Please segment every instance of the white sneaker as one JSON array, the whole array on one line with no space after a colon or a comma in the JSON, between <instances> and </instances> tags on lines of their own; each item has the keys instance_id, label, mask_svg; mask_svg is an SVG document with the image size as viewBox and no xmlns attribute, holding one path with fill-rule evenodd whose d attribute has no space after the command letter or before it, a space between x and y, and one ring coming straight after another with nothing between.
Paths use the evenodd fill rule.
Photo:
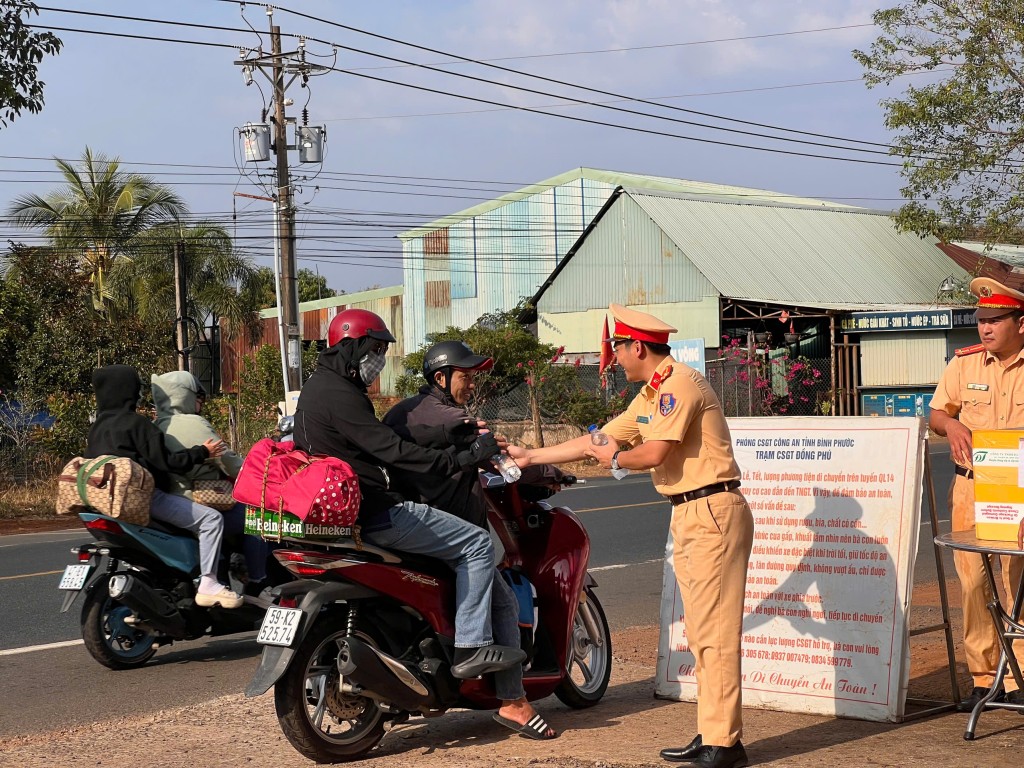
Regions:
<instances>
[{"instance_id":1,"label":"white sneaker","mask_svg":"<svg viewBox=\"0 0 1024 768\"><path fill-rule=\"evenodd\" d=\"M242 605L243 601L242 597L223 585L218 592L212 594L196 593L195 602L198 606L209 608L219 605L223 609L235 609Z\"/></svg>"}]
</instances>

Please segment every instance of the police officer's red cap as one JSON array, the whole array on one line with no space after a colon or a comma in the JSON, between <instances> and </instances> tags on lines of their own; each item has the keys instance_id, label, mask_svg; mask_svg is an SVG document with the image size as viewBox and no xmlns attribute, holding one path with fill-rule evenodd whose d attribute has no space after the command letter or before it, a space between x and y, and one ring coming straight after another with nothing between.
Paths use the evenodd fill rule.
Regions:
<instances>
[{"instance_id":1,"label":"police officer's red cap","mask_svg":"<svg viewBox=\"0 0 1024 768\"><path fill-rule=\"evenodd\" d=\"M998 317L1013 311L1019 311L1024 312L1024 294L990 278L980 277L971 281L970 288L971 292L979 298L975 315L976 319L984 319Z\"/></svg>"},{"instance_id":2,"label":"police officer's red cap","mask_svg":"<svg viewBox=\"0 0 1024 768\"><path fill-rule=\"evenodd\" d=\"M328 346L333 346L345 338L357 339L367 337L393 344L396 340L387 327L382 318L370 311L357 308L350 308L338 313L331 322L328 331Z\"/></svg>"},{"instance_id":3,"label":"police officer's red cap","mask_svg":"<svg viewBox=\"0 0 1024 768\"><path fill-rule=\"evenodd\" d=\"M635 340L667 345L669 334L677 332L677 329L667 324L650 314L613 303L608 306L614 320L614 329L611 337L605 342L613 342L621 340Z\"/></svg>"}]
</instances>

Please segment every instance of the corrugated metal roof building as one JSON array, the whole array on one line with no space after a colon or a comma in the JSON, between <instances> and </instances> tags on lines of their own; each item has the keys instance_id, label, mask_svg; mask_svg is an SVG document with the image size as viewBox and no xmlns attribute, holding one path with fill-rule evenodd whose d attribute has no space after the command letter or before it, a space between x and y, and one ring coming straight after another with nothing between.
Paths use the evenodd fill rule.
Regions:
<instances>
[{"instance_id":1,"label":"corrugated metal roof building","mask_svg":"<svg viewBox=\"0 0 1024 768\"><path fill-rule=\"evenodd\" d=\"M937 240L898 232L888 214L864 209L800 205L787 202L740 201L619 188L593 224L534 296L539 316L538 334L542 341L566 345L567 351L593 351L593 324L588 335L576 336L574 330L555 331L572 316L591 311L603 314L609 301L640 307L656 307L666 321L677 325L683 337L704 337L707 347L717 347L722 333L720 299L787 306L856 311L895 305L933 305L939 284L949 275L964 281L968 275L936 248Z\"/></svg>"},{"instance_id":2,"label":"corrugated metal roof building","mask_svg":"<svg viewBox=\"0 0 1024 768\"><path fill-rule=\"evenodd\" d=\"M326 340L328 327L338 312L348 308L359 308L371 311L383 318L398 342L389 346L385 368L370 390L370 394L395 395L395 381L403 372L401 361L405 354L403 343L403 286L394 286L385 288L362 291L299 304L299 312L302 329L302 338L305 342ZM260 338L251 346L246 339L234 339L224 344L221 357L222 377L225 391L235 391L235 384L242 358L261 346L268 345L280 349L278 323L279 309L276 307L260 311L261 327Z\"/></svg>"},{"instance_id":3,"label":"corrugated metal roof building","mask_svg":"<svg viewBox=\"0 0 1024 768\"><path fill-rule=\"evenodd\" d=\"M785 329L803 334L793 351L813 357L831 357L834 378L840 374L835 348L843 347L856 391L908 387L922 395L937 381L954 346L977 342L969 311L935 305L940 284L948 277L964 282L969 275L938 248L936 240L898 232L887 212L751 199L744 200L619 188L533 298L540 341L565 347L567 353L596 353L599 331L610 301L652 312L679 329L676 339L702 338L706 347L719 348L724 334L771 331L779 343Z\"/></svg>"},{"instance_id":4,"label":"corrugated metal roof building","mask_svg":"<svg viewBox=\"0 0 1024 768\"><path fill-rule=\"evenodd\" d=\"M579 168L402 233L405 301L405 348L412 350L423 344L428 334L451 326L468 327L486 313L509 310L538 290L619 185L694 195L725 201L769 201L783 199L808 206L833 204L753 189L645 175Z\"/></svg>"}]
</instances>

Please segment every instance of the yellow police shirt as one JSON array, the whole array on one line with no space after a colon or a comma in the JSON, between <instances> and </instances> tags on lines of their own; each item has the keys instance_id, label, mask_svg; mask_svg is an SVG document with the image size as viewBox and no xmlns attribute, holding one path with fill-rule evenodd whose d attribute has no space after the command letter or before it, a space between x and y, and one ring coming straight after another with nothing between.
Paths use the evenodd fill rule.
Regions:
<instances>
[{"instance_id":1,"label":"yellow police shirt","mask_svg":"<svg viewBox=\"0 0 1024 768\"><path fill-rule=\"evenodd\" d=\"M930 404L931 408L943 410L952 417L957 417L970 430L1024 428L1024 349L1004 367L995 356L988 352L980 345L959 350L944 370Z\"/></svg>"},{"instance_id":2,"label":"yellow police shirt","mask_svg":"<svg viewBox=\"0 0 1024 768\"><path fill-rule=\"evenodd\" d=\"M740 479L740 472L733 456L730 432L717 397L705 378L696 370L667 357L624 412L603 426L603 431L621 444L638 445L651 439L674 443L663 463L651 470L656 491L664 495L673 495L721 482Z\"/></svg>"}]
</instances>

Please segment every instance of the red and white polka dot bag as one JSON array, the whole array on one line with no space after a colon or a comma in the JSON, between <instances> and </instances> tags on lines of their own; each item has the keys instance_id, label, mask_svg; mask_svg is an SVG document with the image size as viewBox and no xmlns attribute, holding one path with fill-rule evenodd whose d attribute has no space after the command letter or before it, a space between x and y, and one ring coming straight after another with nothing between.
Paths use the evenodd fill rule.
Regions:
<instances>
[{"instance_id":1,"label":"red and white polka dot bag","mask_svg":"<svg viewBox=\"0 0 1024 768\"><path fill-rule=\"evenodd\" d=\"M361 497L357 476L346 462L331 456L310 456L310 463L289 477L282 490L285 510L293 514L308 523L347 527L354 524L358 516Z\"/></svg>"}]
</instances>

